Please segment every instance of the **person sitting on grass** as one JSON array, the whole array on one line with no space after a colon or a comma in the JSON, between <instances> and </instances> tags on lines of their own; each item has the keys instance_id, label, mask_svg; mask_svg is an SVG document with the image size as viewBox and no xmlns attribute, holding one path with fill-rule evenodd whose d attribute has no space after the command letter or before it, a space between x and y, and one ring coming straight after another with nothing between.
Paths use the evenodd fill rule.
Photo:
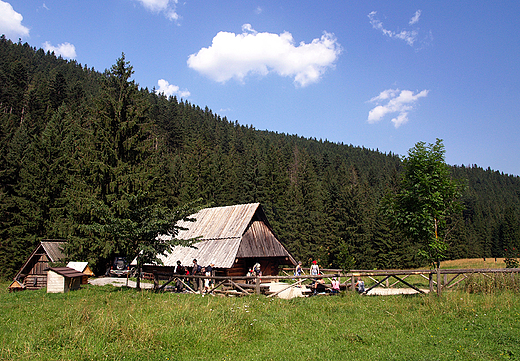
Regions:
<instances>
[{"instance_id":1,"label":"person sitting on grass","mask_svg":"<svg viewBox=\"0 0 520 361\"><path fill-rule=\"evenodd\" d=\"M339 293L340 289L340 284L339 279L338 281L336 277L333 277L331 282L332 288L331 294L335 294Z\"/></svg>"},{"instance_id":2,"label":"person sitting on grass","mask_svg":"<svg viewBox=\"0 0 520 361\"><path fill-rule=\"evenodd\" d=\"M316 295L321 293L325 293L326 291L325 281L323 279L319 279L312 285L313 291L313 295Z\"/></svg>"},{"instance_id":3,"label":"person sitting on grass","mask_svg":"<svg viewBox=\"0 0 520 361\"><path fill-rule=\"evenodd\" d=\"M358 293L363 294L365 291L365 285L363 280L362 280L359 276L355 285L356 289L357 289Z\"/></svg>"}]
</instances>

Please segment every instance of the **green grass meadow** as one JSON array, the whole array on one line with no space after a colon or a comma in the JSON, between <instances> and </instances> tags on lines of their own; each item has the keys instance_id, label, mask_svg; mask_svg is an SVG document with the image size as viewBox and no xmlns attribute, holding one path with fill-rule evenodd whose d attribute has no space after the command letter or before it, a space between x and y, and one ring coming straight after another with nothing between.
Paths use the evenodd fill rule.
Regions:
<instances>
[{"instance_id":1,"label":"green grass meadow","mask_svg":"<svg viewBox=\"0 0 520 361\"><path fill-rule=\"evenodd\" d=\"M287 300L254 296L238 298L138 291L126 288L86 286L79 290L63 294L47 294L45 290L8 293L4 282L0 296L0 360L497 360L520 359L520 300L517 293L511 291L495 292L491 294L472 294L461 291L446 292L440 297L433 295L391 296L361 296L350 293L337 296L320 296Z\"/></svg>"}]
</instances>

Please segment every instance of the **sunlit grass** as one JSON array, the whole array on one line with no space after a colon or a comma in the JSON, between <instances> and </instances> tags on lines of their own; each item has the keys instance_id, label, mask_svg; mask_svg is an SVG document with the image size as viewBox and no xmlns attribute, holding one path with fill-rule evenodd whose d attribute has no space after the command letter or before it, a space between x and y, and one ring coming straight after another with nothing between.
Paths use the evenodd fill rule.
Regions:
<instances>
[{"instance_id":1,"label":"sunlit grass","mask_svg":"<svg viewBox=\"0 0 520 361\"><path fill-rule=\"evenodd\" d=\"M46 294L44 290L8 294L3 289L0 300L0 359L5 360L223 360L492 360L520 358L520 302L517 294L506 292L499 294L471 294L460 292L445 293L440 299L436 295L416 296L366 297L351 293L338 296L322 296L289 300L252 296L240 298L226 298L184 294L140 292L123 288L89 286L80 290L63 294Z\"/></svg>"}]
</instances>

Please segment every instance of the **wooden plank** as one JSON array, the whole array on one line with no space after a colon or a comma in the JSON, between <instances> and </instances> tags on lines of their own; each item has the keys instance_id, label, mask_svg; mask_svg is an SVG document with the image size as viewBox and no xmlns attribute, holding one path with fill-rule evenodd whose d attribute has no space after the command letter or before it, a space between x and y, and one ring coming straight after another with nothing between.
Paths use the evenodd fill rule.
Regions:
<instances>
[{"instance_id":1,"label":"wooden plank","mask_svg":"<svg viewBox=\"0 0 520 361\"><path fill-rule=\"evenodd\" d=\"M249 292L245 290L236 283L232 281L230 281L235 287L239 289L242 293L249 294Z\"/></svg>"},{"instance_id":2,"label":"wooden plank","mask_svg":"<svg viewBox=\"0 0 520 361\"><path fill-rule=\"evenodd\" d=\"M460 276L464 277L453 284L449 286L445 285L446 289L447 287L448 289L453 287L470 276L466 275L468 274L458 274L458 275L452 278L453 279L449 281L451 282L452 281L459 276Z\"/></svg>"},{"instance_id":3,"label":"wooden plank","mask_svg":"<svg viewBox=\"0 0 520 361\"><path fill-rule=\"evenodd\" d=\"M392 276L397 279L401 282L405 284L415 290L423 294L426 294L423 291L407 282L395 275Z\"/></svg>"},{"instance_id":4,"label":"wooden plank","mask_svg":"<svg viewBox=\"0 0 520 361\"><path fill-rule=\"evenodd\" d=\"M379 285L383 282L387 280L387 279L391 277L391 275L389 275L374 285L367 289L366 289L364 293L367 294L368 294L368 292Z\"/></svg>"},{"instance_id":5,"label":"wooden plank","mask_svg":"<svg viewBox=\"0 0 520 361\"><path fill-rule=\"evenodd\" d=\"M398 280L398 281L390 285L387 285L387 287L391 288L400 282L402 282ZM403 277L403 280L409 277L411 275L405 275L405 277Z\"/></svg>"}]
</instances>

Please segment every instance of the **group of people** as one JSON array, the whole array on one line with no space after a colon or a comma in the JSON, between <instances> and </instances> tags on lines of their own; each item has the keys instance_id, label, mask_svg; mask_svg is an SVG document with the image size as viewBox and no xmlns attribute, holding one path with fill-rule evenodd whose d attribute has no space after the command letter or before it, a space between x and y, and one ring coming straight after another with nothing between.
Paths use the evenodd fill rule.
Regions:
<instances>
[{"instance_id":1,"label":"group of people","mask_svg":"<svg viewBox=\"0 0 520 361\"><path fill-rule=\"evenodd\" d=\"M325 292L327 287L323 278L315 278L311 284L311 288L314 295ZM340 281L335 277L329 280L331 281L330 291L333 295L339 293L340 289ZM316 276L321 274L319 267L316 260L314 260L311 265L309 270L310 276ZM355 285L356 290L361 294L365 293L365 288L364 281L359 276ZM300 276L304 274L301 260L296 267L294 273L295 276Z\"/></svg>"},{"instance_id":2,"label":"group of people","mask_svg":"<svg viewBox=\"0 0 520 361\"><path fill-rule=\"evenodd\" d=\"M182 265L180 260L177 261L177 264L174 269L174 274L179 275L203 275L209 277L214 276L213 270L214 262L210 262L208 266L203 267L199 265L197 259L193 259L191 267L186 267ZM199 278L184 278L178 277L176 283L176 292L183 292L186 285L196 292L200 291L202 293L209 292L212 288L214 284L214 280L210 278L205 278L203 288L199 286Z\"/></svg>"}]
</instances>

